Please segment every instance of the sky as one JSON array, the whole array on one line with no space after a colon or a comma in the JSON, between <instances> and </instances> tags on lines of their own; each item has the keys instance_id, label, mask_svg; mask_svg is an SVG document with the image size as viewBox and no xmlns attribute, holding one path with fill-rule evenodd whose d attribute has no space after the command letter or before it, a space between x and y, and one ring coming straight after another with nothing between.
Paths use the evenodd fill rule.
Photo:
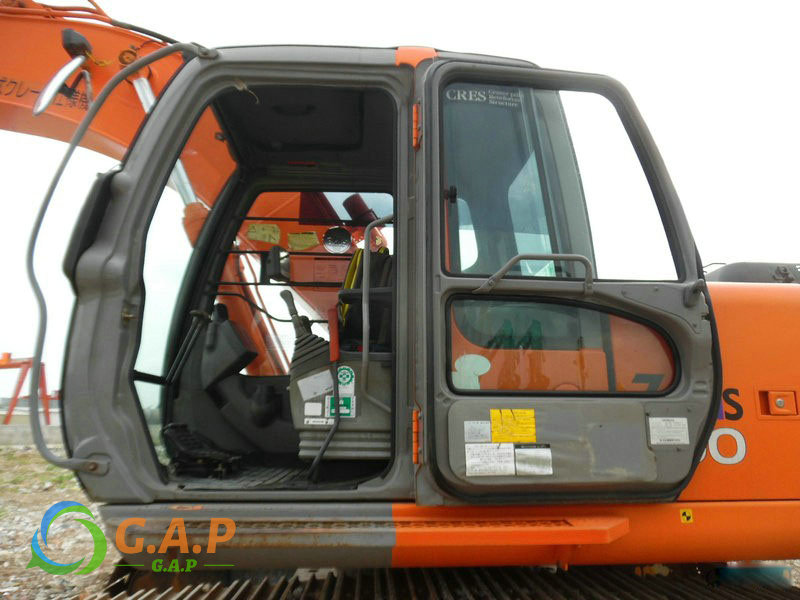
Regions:
<instances>
[{"instance_id":1,"label":"sky","mask_svg":"<svg viewBox=\"0 0 800 600\"><path fill-rule=\"evenodd\" d=\"M797 180L800 130L797 22L800 11L795 2L682 1L659 2L554 0L492 3L408 1L402 3L306 1L283 3L139 0L100 2L110 16L186 41L196 41L208 46L259 44L318 44L370 46L424 45L450 50L523 58L545 67L602 73L620 80L632 94L661 151L685 209L704 262L766 261L800 262L796 228L800 220ZM0 247L4 295L0 296L0 350L22 356L31 355L37 316L24 272L24 252L34 215L65 146L59 142L0 131L0 170L4 184L0 210ZM36 262L49 303L50 319L44 359L53 385L58 382L72 295L59 267L72 224L95 174L113 166L113 160L82 150L77 152L62 182L45 225ZM10 395L14 374L0 371L0 397Z\"/></svg>"}]
</instances>

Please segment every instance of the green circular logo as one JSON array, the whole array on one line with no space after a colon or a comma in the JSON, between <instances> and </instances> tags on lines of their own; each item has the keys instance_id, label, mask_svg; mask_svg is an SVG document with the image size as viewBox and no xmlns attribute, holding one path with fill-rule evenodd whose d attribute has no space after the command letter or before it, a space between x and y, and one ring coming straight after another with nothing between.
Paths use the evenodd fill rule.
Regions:
<instances>
[{"instance_id":1,"label":"green circular logo","mask_svg":"<svg viewBox=\"0 0 800 600\"><path fill-rule=\"evenodd\" d=\"M34 534L31 544L31 559L26 568L32 568L37 567L51 574L64 575L77 570L84 563L85 557L73 563L59 563L46 556L41 547L38 540L40 533L46 549L48 532L52 522L62 515L69 513L82 513L94 520L94 516L86 506L74 501L61 501L51 506L44 514L41 522L41 526ZM94 549L91 558L77 574L84 574L92 572L101 564L107 553L107 540L101 529L93 522L86 519L75 518L75 520L83 525L88 531L94 541Z\"/></svg>"},{"instance_id":2,"label":"green circular logo","mask_svg":"<svg viewBox=\"0 0 800 600\"><path fill-rule=\"evenodd\" d=\"M347 366L343 366L338 368L338 381L340 385L345 386L353 383L355 378L355 374L353 369Z\"/></svg>"}]
</instances>

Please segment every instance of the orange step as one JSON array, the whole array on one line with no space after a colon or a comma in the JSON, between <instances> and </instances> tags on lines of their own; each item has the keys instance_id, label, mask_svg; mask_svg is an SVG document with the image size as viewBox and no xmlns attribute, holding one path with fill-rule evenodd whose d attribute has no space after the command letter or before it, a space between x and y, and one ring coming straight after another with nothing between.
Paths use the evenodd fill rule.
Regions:
<instances>
[{"instance_id":1,"label":"orange step","mask_svg":"<svg viewBox=\"0 0 800 600\"><path fill-rule=\"evenodd\" d=\"M531 546L568 546L611 543L629 532L629 521L627 517L613 516L590 516L538 518L502 520L489 519L483 520L433 520L394 516L394 523L398 536L405 546L494 546L498 545Z\"/></svg>"}]
</instances>

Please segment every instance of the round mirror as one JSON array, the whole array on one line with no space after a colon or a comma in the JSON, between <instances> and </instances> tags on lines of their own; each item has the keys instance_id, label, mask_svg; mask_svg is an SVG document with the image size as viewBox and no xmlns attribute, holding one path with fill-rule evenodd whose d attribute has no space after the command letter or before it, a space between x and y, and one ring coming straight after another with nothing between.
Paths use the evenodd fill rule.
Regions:
<instances>
[{"instance_id":1,"label":"round mirror","mask_svg":"<svg viewBox=\"0 0 800 600\"><path fill-rule=\"evenodd\" d=\"M335 254L344 254L349 250L352 244L352 237L349 231L342 227L332 227L326 231L323 237L323 245L328 252Z\"/></svg>"}]
</instances>

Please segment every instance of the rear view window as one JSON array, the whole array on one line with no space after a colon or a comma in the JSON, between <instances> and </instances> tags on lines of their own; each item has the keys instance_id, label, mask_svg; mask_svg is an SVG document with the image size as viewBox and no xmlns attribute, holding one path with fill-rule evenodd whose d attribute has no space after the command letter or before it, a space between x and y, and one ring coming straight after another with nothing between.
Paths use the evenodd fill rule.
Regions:
<instances>
[{"instance_id":1,"label":"rear view window","mask_svg":"<svg viewBox=\"0 0 800 600\"><path fill-rule=\"evenodd\" d=\"M489 391L654 393L669 389L675 378L675 361L671 348L661 334L646 325L601 311L578 306L547 302L522 300L457 298L451 304L449 343L451 381L454 389L462 391Z\"/></svg>"}]
</instances>

